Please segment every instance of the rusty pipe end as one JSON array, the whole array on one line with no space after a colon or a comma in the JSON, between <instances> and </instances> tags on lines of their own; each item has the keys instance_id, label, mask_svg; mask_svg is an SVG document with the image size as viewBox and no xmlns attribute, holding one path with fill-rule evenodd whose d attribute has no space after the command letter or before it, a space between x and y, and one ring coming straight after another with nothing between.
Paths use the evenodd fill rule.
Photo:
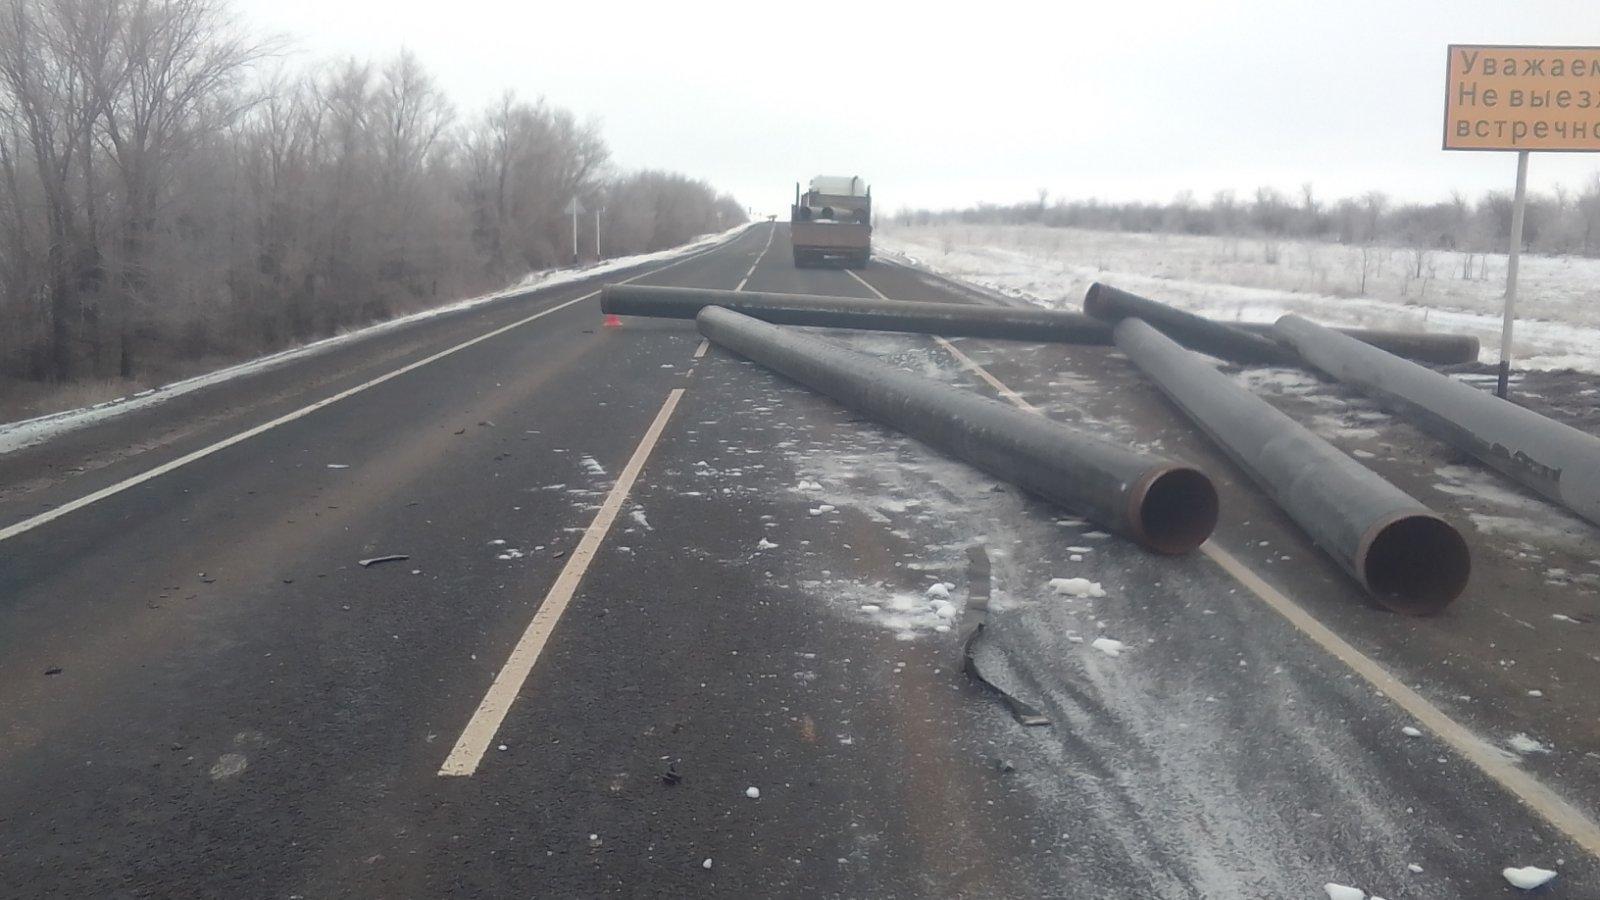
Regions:
<instances>
[{"instance_id":1,"label":"rusty pipe end","mask_svg":"<svg viewBox=\"0 0 1600 900\"><path fill-rule=\"evenodd\" d=\"M1356 569L1372 596L1387 609L1404 614L1423 616L1439 613L1460 596L1467 584L1471 567L1470 552L1464 539L1455 527L1432 513L1398 513L1374 523L1362 537L1355 560Z\"/></svg>"},{"instance_id":2,"label":"rusty pipe end","mask_svg":"<svg viewBox=\"0 0 1600 900\"><path fill-rule=\"evenodd\" d=\"M1113 325L1125 316L1102 294L1113 289L1099 282L1093 282L1086 291L1083 303L1083 311L1091 317Z\"/></svg>"},{"instance_id":3,"label":"rusty pipe end","mask_svg":"<svg viewBox=\"0 0 1600 900\"><path fill-rule=\"evenodd\" d=\"M1217 492L1209 477L1199 469L1179 464L1150 468L1133 485L1127 495L1126 519L1132 537L1148 548L1164 554L1175 555L1192 551L1208 538L1217 524L1220 506Z\"/></svg>"}]
</instances>

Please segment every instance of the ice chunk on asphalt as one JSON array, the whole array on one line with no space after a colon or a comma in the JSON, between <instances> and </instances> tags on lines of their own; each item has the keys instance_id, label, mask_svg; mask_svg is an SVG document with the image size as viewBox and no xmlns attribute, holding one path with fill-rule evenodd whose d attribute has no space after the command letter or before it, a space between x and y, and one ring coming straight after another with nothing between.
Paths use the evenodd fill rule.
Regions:
<instances>
[{"instance_id":1,"label":"ice chunk on asphalt","mask_svg":"<svg viewBox=\"0 0 1600 900\"><path fill-rule=\"evenodd\" d=\"M1502 873L1504 878L1513 886L1523 890L1533 890L1546 884L1557 876L1557 872L1534 866L1526 866L1519 868L1505 868Z\"/></svg>"},{"instance_id":2,"label":"ice chunk on asphalt","mask_svg":"<svg viewBox=\"0 0 1600 900\"><path fill-rule=\"evenodd\" d=\"M948 599L950 595L950 589L943 583L936 583L928 588L925 593L931 599Z\"/></svg>"},{"instance_id":3,"label":"ice chunk on asphalt","mask_svg":"<svg viewBox=\"0 0 1600 900\"><path fill-rule=\"evenodd\" d=\"M1401 730L1404 735L1415 738L1421 736L1422 732L1417 728L1410 726L1404 726Z\"/></svg>"},{"instance_id":4,"label":"ice chunk on asphalt","mask_svg":"<svg viewBox=\"0 0 1600 900\"><path fill-rule=\"evenodd\" d=\"M1084 578L1058 578L1050 579L1049 586L1058 594L1063 594L1078 597L1105 597L1106 593L1099 582L1092 582Z\"/></svg>"},{"instance_id":5,"label":"ice chunk on asphalt","mask_svg":"<svg viewBox=\"0 0 1600 900\"><path fill-rule=\"evenodd\" d=\"M751 786L746 789L745 793L748 798L753 799L758 799L760 796L760 791L756 786Z\"/></svg>"},{"instance_id":6,"label":"ice chunk on asphalt","mask_svg":"<svg viewBox=\"0 0 1600 900\"><path fill-rule=\"evenodd\" d=\"M1366 900L1367 894L1361 889L1330 882L1325 884L1324 888L1329 900Z\"/></svg>"},{"instance_id":7,"label":"ice chunk on asphalt","mask_svg":"<svg viewBox=\"0 0 1600 900\"><path fill-rule=\"evenodd\" d=\"M1101 637L1094 640L1090 645L1105 654L1112 657L1118 657L1127 647L1123 642L1113 639Z\"/></svg>"},{"instance_id":8,"label":"ice chunk on asphalt","mask_svg":"<svg viewBox=\"0 0 1600 900\"><path fill-rule=\"evenodd\" d=\"M1522 754L1539 753L1549 753L1550 749L1539 741L1524 733L1519 732L1511 737L1507 742L1513 749Z\"/></svg>"},{"instance_id":9,"label":"ice chunk on asphalt","mask_svg":"<svg viewBox=\"0 0 1600 900\"><path fill-rule=\"evenodd\" d=\"M757 543L757 549L762 550L773 549L779 546L778 544L768 541L764 537Z\"/></svg>"}]
</instances>

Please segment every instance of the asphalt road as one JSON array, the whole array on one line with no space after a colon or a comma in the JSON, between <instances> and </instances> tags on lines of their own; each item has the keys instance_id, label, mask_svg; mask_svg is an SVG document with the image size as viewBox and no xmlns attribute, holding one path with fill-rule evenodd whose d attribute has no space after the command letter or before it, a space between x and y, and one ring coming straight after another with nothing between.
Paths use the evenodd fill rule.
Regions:
<instances>
[{"instance_id":1,"label":"asphalt road","mask_svg":"<svg viewBox=\"0 0 1600 900\"><path fill-rule=\"evenodd\" d=\"M1114 351L959 340L954 346L1046 414L1205 465L1224 491L1217 545L1313 620L1297 624L1212 557L1157 558L715 348L702 356L693 323L638 320L603 329L589 282L430 319L0 456L0 530L451 349L460 349L0 541L0 893L9 896L307 897L678 896L1321 898L1326 881L1397 899L1514 896L1499 870L1533 863L1562 872L1548 897L1600 897L1600 865L1549 810L1505 784L1530 775L1589 818L1600 812L1600 697L1596 696L1594 533L1554 517L1552 537L1469 532L1478 568L1467 596L1441 618L1411 621L1377 609ZM979 302L987 299L906 267L876 262L861 273L792 268L783 226L757 225L718 248L639 275L641 283ZM1484 490L1434 491L1436 470L1467 464L1339 391L1270 372L1240 375L1299 418L1333 417L1337 441L1454 520L1470 516ZM1025 730L959 671L973 546L991 558L995 602L983 662L1054 721ZM924 336L827 332L828 337L979 392L996 389ZM1092 578L1105 597L1063 598L1046 587L1057 575ZM1445 738L1453 725L1501 756L1486 767ZM1373 686L1376 670L1415 690L1404 702ZM927 601L933 584L949 584L948 616ZM1089 645L1099 635L1128 645L1114 659ZM1547 752L1511 750L1514 735L1538 739ZM1316 623L1356 653L1340 657Z\"/></svg>"}]
</instances>

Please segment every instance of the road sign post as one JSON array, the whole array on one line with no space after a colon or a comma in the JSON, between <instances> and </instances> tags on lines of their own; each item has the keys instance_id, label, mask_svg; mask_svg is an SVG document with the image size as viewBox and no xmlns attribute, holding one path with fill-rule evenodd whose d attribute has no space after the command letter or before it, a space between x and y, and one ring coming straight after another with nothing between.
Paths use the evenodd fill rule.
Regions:
<instances>
[{"instance_id":1,"label":"road sign post","mask_svg":"<svg viewBox=\"0 0 1600 900\"><path fill-rule=\"evenodd\" d=\"M1447 79L1443 146L1444 150L1515 151L1518 156L1508 258L1497 395L1505 399L1508 392L1515 307L1522 244L1528 164L1530 152L1600 152L1600 47L1489 45L1450 45L1447 49Z\"/></svg>"},{"instance_id":2,"label":"road sign post","mask_svg":"<svg viewBox=\"0 0 1600 900\"><path fill-rule=\"evenodd\" d=\"M572 230L572 251L574 264L579 263L578 238L578 217L586 211L575 196L569 202L563 211L571 216Z\"/></svg>"},{"instance_id":3,"label":"road sign post","mask_svg":"<svg viewBox=\"0 0 1600 900\"><path fill-rule=\"evenodd\" d=\"M1518 151L1516 182L1513 205L1502 330L1501 347L1497 385L1497 396L1503 399L1507 397L1510 371L1510 360L1514 321L1514 309L1516 300L1525 211L1526 186L1529 155L1529 151Z\"/></svg>"}]
</instances>

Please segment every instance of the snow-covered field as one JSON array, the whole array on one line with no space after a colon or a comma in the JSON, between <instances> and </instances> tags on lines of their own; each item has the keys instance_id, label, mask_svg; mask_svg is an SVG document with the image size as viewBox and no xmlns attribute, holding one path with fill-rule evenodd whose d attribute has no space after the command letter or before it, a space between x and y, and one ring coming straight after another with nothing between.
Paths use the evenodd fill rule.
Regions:
<instances>
[{"instance_id":1,"label":"snow-covered field","mask_svg":"<svg viewBox=\"0 0 1600 900\"><path fill-rule=\"evenodd\" d=\"M34 445L56 435L141 408L158 404L203 388L246 375L271 369L295 359L323 352L346 343L445 314L454 313L538 289L551 288L646 263L664 261L719 244L748 228L749 222L720 233L705 235L690 243L660 251L610 259L589 266L536 271L503 290L458 301L355 329L327 338L128 396L78 409L68 410L10 423L0 423L0 455Z\"/></svg>"},{"instance_id":2,"label":"snow-covered field","mask_svg":"<svg viewBox=\"0 0 1600 900\"><path fill-rule=\"evenodd\" d=\"M1419 279L1415 252L1400 248L1362 248L1323 242L1227 237L1105 232L1037 226L936 225L911 227L884 225L874 235L875 249L1000 292L1052 308L1076 308L1090 283L1098 280L1219 319L1267 322L1289 311L1334 324L1476 334L1483 345L1482 362L1498 361L1506 256L1434 251L1424 254ZM1600 259L1524 255L1522 259L1513 364L1519 368L1600 371Z\"/></svg>"}]
</instances>

